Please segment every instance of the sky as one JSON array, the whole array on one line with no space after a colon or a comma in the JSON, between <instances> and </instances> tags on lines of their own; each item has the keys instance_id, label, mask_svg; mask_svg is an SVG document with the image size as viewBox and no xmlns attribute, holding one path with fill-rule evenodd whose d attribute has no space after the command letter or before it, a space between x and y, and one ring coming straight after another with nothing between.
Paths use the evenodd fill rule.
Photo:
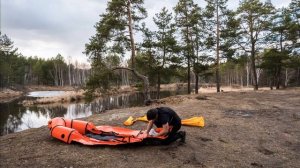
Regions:
<instances>
[{"instance_id":1,"label":"sky","mask_svg":"<svg viewBox=\"0 0 300 168\"><path fill-rule=\"evenodd\" d=\"M89 38L96 33L94 26L96 22L100 20L99 15L105 12L107 0L0 0L1 4L0 9L0 30L2 34L6 34L10 37L18 51L25 56L36 56L44 58L48 58L55 57L59 52L67 61L70 56L73 63L76 59L79 63L89 63L86 55L82 53L85 48L85 44L89 42ZM148 14L148 18L144 20L149 28L154 28L154 24L152 20L153 16L161 10L164 6L171 10L179 0L144 0ZM291 0L272 0L272 2L277 8L285 6L288 6ZM239 0L228 0L228 9L234 9L238 7ZM204 0L193 0L203 8L205 7Z\"/></svg>"}]
</instances>

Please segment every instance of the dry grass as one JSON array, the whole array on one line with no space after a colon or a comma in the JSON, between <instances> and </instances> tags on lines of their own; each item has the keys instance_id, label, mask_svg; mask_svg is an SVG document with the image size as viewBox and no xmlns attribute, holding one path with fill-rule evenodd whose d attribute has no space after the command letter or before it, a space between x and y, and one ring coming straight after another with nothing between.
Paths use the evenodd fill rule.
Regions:
<instances>
[{"instance_id":1,"label":"dry grass","mask_svg":"<svg viewBox=\"0 0 300 168\"><path fill-rule=\"evenodd\" d=\"M23 92L21 91L17 91L9 89L2 89L4 90L0 90L0 102L8 102L23 95Z\"/></svg>"},{"instance_id":2,"label":"dry grass","mask_svg":"<svg viewBox=\"0 0 300 168\"><path fill-rule=\"evenodd\" d=\"M2 89L4 90L0 90L0 98L11 97L15 97L16 96L21 95L24 93L20 91L17 91L9 89Z\"/></svg>"},{"instance_id":3,"label":"dry grass","mask_svg":"<svg viewBox=\"0 0 300 168\"><path fill-rule=\"evenodd\" d=\"M228 86L225 86L220 88L221 90L221 92L240 92L253 91L253 87L244 87L230 86L232 87ZM206 88L202 87L199 89L199 93L215 93L216 91L216 87L208 87ZM262 91L269 90L271 89L267 87L263 87L258 89L260 90L258 91Z\"/></svg>"}]
</instances>

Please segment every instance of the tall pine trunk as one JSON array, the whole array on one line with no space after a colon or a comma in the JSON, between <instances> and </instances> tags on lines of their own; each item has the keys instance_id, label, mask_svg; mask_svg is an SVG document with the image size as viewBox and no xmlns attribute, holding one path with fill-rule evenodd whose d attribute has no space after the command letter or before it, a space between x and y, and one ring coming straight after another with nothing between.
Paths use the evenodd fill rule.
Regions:
<instances>
[{"instance_id":1,"label":"tall pine trunk","mask_svg":"<svg viewBox=\"0 0 300 168\"><path fill-rule=\"evenodd\" d=\"M249 70L249 62L247 58L246 71L247 75L246 79L247 77L246 81L246 83L247 81L246 86L249 87L250 76L249 73L250 75Z\"/></svg>"},{"instance_id":2,"label":"tall pine trunk","mask_svg":"<svg viewBox=\"0 0 300 168\"><path fill-rule=\"evenodd\" d=\"M161 83L160 70L158 70L157 77L157 99L160 99L160 87Z\"/></svg>"},{"instance_id":3,"label":"tall pine trunk","mask_svg":"<svg viewBox=\"0 0 300 168\"><path fill-rule=\"evenodd\" d=\"M280 86L281 80L280 82L281 78L281 74L280 76L281 72L281 67L278 67L276 74L276 89L279 89L280 87Z\"/></svg>"},{"instance_id":4,"label":"tall pine trunk","mask_svg":"<svg viewBox=\"0 0 300 168\"><path fill-rule=\"evenodd\" d=\"M297 68L297 72L298 70L297 75L297 86L299 86L300 84L300 68Z\"/></svg>"},{"instance_id":5,"label":"tall pine trunk","mask_svg":"<svg viewBox=\"0 0 300 168\"><path fill-rule=\"evenodd\" d=\"M252 72L253 80L254 90L258 90L258 86L257 75L255 61L255 45L252 41L251 50L251 60Z\"/></svg>"},{"instance_id":6,"label":"tall pine trunk","mask_svg":"<svg viewBox=\"0 0 300 168\"><path fill-rule=\"evenodd\" d=\"M199 86L199 74L197 73L195 73L195 81L196 79L195 84L195 94L198 94Z\"/></svg>"},{"instance_id":7,"label":"tall pine trunk","mask_svg":"<svg viewBox=\"0 0 300 168\"><path fill-rule=\"evenodd\" d=\"M191 71L190 70L190 57L188 53L188 94L192 93L191 92L191 84L190 77L191 79L190 75Z\"/></svg>"},{"instance_id":8,"label":"tall pine trunk","mask_svg":"<svg viewBox=\"0 0 300 168\"><path fill-rule=\"evenodd\" d=\"M127 8L128 22L129 22L128 27L130 36L131 48L131 63L132 69L135 69L135 46L132 27L132 22L131 7L131 2L132 1L128 0Z\"/></svg>"},{"instance_id":9,"label":"tall pine trunk","mask_svg":"<svg viewBox=\"0 0 300 168\"><path fill-rule=\"evenodd\" d=\"M217 16L216 15L217 19L217 35L216 44L217 42L216 51L217 56L216 61L216 82L217 92L220 92L220 75L219 68L220 70L219 59L219 23L220 25L219 20L219 2L217 2L217 6L216 10Z\"/></svg>"},{"instance_id":10,"label":"tall pine trunk","mask_svg":"<svg viewBox=\"0 0 300 168\"><path fill-rule=\"evenodd\" d=\"M144 86L144 90L145 100L151 100L151 98L149 90L150 90L149 86L149 82L148 77L145 76L135 71L135 46L133 34L132 23L131 6L131 2L132 1L128 0L127 7L128 24L128 28L130 36L131 50L131 54L132 68L132 72L139 78L143 80Z\"/></svg>"},{"instance_id":11,"label":"tall pine trunk","mask_svg":"<svg viewBox=\"0 0 300 168\"><path fill-rule=\"evenodd\" d=\"M253 79L252 80L254 88L254 90L258 90L258 84L256 68L255 61L255 42L256 44L254 37L254 32L255 34L254 30L253 26L254 26L253 20L253 16L251 12L250 14L249 25L249 30L251 38L251 61L252 71L252 75Z\"/></svg>"}]
</instances>

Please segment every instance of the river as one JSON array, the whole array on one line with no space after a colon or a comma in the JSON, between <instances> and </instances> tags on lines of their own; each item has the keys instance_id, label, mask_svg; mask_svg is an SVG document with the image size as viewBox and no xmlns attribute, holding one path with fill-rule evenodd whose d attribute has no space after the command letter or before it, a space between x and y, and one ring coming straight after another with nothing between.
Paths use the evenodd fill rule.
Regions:
<instances>
[{"instance_id":1,"label":"river","mask_svg":"<svg viewBox=\"0 0 300 168\"><path fill-rule=\"evenodd\" d=\"M48 91L46 92L32 92L25 96L11 102L5 103L0 103L0 137L7 134L24 130L31 128L37 128L47 124L48 120L54 117L63 117L72 119L85 117L89 116L93 114L97 114L108 110L120 108L125 108L137 106L142 106L143 104L144 97L142 93L121 94L119 95L109 96L102 98L98 98L89 103L82 102L76 103L61 104L49 105L38 105L27 107L23 106L20 102L26 99L30 99L40 97L47 97L56 96L65 92L59 91ZM177 92L173 91L161 91L161 98L169 97L170 96L184 93L184 91ZM150 97L155 97L156 92L152 92Z\"/></svg>"}]
</instances>

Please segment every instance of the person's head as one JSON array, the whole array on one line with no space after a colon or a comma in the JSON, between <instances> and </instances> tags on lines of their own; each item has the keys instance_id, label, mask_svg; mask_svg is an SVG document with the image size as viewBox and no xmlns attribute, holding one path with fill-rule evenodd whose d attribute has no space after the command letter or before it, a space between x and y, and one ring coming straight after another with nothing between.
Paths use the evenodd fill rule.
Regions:
<instances>
[{"instance_id":1,"label":"person's head","mask_svg":"<svg viewBox=\"0 0 300 168\"><path fill-rule=\"evenodd\" d=\"M147 111L147 120L150 120L148 121L156 119L158 111L156 108L154 108Z\"/></svg>"}]
</instances>

